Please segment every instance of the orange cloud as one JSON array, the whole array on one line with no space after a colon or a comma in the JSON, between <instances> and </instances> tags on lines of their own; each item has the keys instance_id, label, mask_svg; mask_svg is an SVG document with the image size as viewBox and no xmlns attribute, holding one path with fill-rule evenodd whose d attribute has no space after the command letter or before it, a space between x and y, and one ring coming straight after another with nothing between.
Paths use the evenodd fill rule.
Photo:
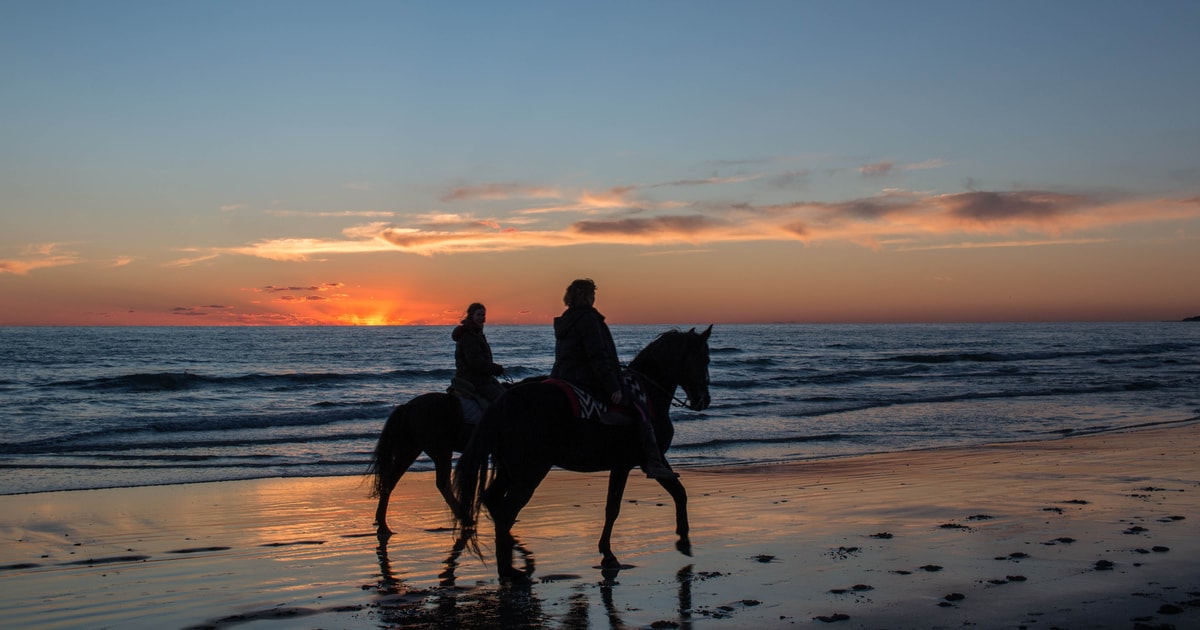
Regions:
<instances>
[{"instance_id":1,"label":"orange cloud","mask_svg":"<svg viewBox=\"0 0 1200 630\"><path fill-rule=\"evenodd\" d=\"M27 246L19 258L7 259L0 259L0 274L9 273L16 275L25 275L36 269L77 264L82 261L76 253L62 250L62 244L56 243L48 243Z\"/></svg>"},{"instance_id":2,"label":"orange cloud","mask_svg":"<svg viewBox=\"0 0 1200 630\"><path fill-rule=\"evenodd\" d=\"M265 239L242 247L214 251L278 260L308 261L338 254L395 251L425 255L514 250L587 244L620 244L650 246L680 243L695 245L724 242L798 240L806 243L842 241L873 248L987 247L1100 242L1111 235L1087 233L1121 225L1200 219L1200 202L1195 199L1134 200L1105 195L1028 190L1006 191L973 191L943 195L889 188L874 196L837 202L798 202L768 205L679 203L646 204L630 217L634 186L621 186L594 193L583 191L573 209L588 208L594 218L562 224L528 210L483 220L460 214L416 215L406 224L376 222L345 228L342 239L296 238ZM947 235L968 237L956 244L941 242ZM997 243L994 237L1020 235Z\"/></svg>"}]
</instances>

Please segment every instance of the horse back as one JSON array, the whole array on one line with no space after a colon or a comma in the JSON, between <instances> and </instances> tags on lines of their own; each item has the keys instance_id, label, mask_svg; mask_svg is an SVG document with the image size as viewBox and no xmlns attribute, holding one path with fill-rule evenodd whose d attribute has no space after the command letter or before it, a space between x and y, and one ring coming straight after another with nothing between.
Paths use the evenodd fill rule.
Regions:
<instances>
[{"instance_id":1,"label":"horse back","mask_svg":"<svg viewBox=\"0 0 1200 630\"><path fill-rule=\"evenodd\" d=\"M592 472L610 470L615 467L636 466L640 453L636 426L612 426L577 417L570 399L558 386L550 383L536 382L513 387L488 408L478 430L493 434L491 450L498 466L554 466L578 472Z\"/></svg>"},{"instance_id":2,"label":"horse back","mask_svg":"<svg viewBox=\"0 0 1200 630\"><path fill-rule=\"evenodd\" d=\"M462 409L456 398L449 393L433 392L420 395L406 403L405 431L410 439L421 445L423 450L461 451L469 437L469 431L463 419Z\"/></svg>"}]
</instances>

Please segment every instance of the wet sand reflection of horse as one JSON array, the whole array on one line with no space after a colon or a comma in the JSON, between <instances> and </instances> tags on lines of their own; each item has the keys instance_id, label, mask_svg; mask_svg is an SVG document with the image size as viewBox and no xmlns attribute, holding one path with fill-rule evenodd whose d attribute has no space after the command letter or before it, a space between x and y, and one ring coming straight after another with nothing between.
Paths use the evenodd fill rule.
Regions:
<instances>
[{"instance_id":1,"label":"wet sand reflection of horse","mask_svg":"<svg viewBox=\"0 0 1200 630\"><path fill-rule=\"evenodd\" d=\"M586 579L574 588L565 613L557 620L546 609L534 585L502 583L490 587L481 583L467 587L456 585L459 559L467 544L467 538L458 536L443 561L445 568L438 576L439 584L431 589L412 586L396 573L389 555L387 537L380 537L376 552L380 567L381 580L375 588L380 600L374 606L382 623L416 629L494 627L539 629L604 627L591 618L594 612L602 615L609 628L629 627L622 617L629 605L620 601L621 584L617 579L620 569L602 570L603 580L593 586L599 589L600 612L592 609L595 602L588 597L586 586L592 582ZM696 578L692 565L688 564L676 572L677 591L675 608L678 616L672 627L688 630L693 627L692 583ZM533 554L518 542L516 549L522 556L527 573L533 572ZM578 581L580 576L564 576L563 579Z\"/></svg>"},{"instance_id":2,"label":"wet sand reflection of horse","mask_svg":"<svg viewBox=\"0 0 1200 630\"><path fill-rule=\"evenodd\" d=\"M515 540L510 531L520 512L553 465L576 472L610 471L604 526L598 546L604 568L621 567L610 545L613 526L619 514L621 499L631 470L646 461L634 426L609 426L574 418L571 401L558 386L548 383L526 383L511 388L487 409L468 447L461 456L454 473L454 495L461 510L455 512L456 522L471 539L475 551L475 525L484 506L494 522L497 571L502 579L527 582L529 575L511 566ZM677 388L683 388L689 409L701 411L708 407L709 326L704 332L667 331L651 342L630 362L629 370L645 393L657 441L664 453L671 443L675 432L668 413ZM678 479L657 479L675 501L677 549L690 555L686 491Z\"/></svg>"}]
</instances>

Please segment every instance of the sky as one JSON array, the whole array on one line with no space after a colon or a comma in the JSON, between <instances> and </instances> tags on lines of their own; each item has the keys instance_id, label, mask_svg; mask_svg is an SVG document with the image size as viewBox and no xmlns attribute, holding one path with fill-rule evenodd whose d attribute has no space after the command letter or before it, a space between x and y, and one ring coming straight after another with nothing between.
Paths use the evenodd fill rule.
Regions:
<instances>
[{"instance_id":1,"label":"sky","mask_svg":"<svg viewBox=\"0 0 1200 630\"><path fill-rule=\"evenodd\" d=\"M410 2L0 0L0 325L396 325L456 323L472 301L487 304L490 324L547 324L562 311L563 290L576 277L598 283L597 306L612 324L1108 321L1173 321L1200 314L1200 5L1187 1L860 1Z\"/></svg>"}]
</instances>

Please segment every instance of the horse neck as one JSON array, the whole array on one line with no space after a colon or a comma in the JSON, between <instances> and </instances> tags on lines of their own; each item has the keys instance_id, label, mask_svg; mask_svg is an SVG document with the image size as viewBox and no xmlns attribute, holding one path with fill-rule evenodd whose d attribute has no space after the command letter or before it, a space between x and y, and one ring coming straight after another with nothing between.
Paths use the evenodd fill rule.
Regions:
<instances>
[{"instance_id":1,"label":"horse neck","mask_svg":"<svg viewBox=\"0 0 1200 630\"><path fill-rule=\"evenodd\" d=\"M666 370L662 367L660 362L653 358L652 353L643 350L630 364L630 368L645 381L644 387L648 399L656 414L668 411L678 385L674 380L668 377Z\"/></svg>"}]
</instances>

